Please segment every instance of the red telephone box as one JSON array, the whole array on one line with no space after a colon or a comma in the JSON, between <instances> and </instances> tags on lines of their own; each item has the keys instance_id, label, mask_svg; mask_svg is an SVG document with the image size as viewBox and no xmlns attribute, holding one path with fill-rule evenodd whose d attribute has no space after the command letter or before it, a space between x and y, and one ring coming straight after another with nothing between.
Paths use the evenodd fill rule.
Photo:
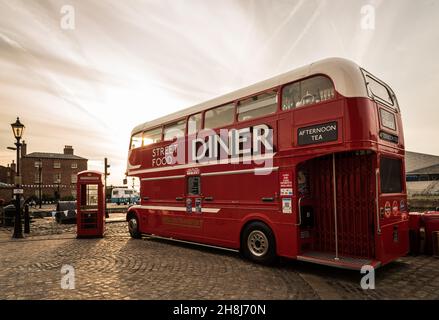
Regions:
<instances>
[{"instance_id":1,"label":"red telephone box","mask_svg":"<svg viewBox=\"0 0 439 320\"><path fill-rule=\"evenodd\" d=\"M103 174L96 171L83 171L77 174L77 238L92 237L103 237L105 230L105 197L103 179Z\"/></svg>"}]
</instances>

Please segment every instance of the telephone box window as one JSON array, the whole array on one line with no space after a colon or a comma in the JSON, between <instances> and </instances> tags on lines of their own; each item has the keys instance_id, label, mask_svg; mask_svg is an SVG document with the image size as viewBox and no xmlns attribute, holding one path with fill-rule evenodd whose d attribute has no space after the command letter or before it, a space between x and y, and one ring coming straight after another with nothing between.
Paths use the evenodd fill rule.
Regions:
<instances>
[{"instance_id":1,"label":"telephone box window","mask_svg":"<svg viewBox=\"0 0 439 320\"><path fill-rule=\"evenodd\" d=\"M188 194L191 195L200 195L201 193L201 180L199 176L190 176L192 177L188 177Z\"/></svg>"}]
</instances>

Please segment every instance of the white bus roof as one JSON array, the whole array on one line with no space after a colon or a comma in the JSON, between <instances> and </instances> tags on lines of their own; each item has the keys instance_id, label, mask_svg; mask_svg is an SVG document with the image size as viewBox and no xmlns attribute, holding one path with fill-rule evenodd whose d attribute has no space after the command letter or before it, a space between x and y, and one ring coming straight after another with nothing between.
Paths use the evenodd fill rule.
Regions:
<instances>
[{"instance_id":1,"label":"white bus roof","mask_svg":"<svg viewBox=\"0 0 439 320\"><path fill-rule=\"evenodd\" d=\"M368 94L363 74L359 66L355 63L349 60L341 58L328 58L294 70L285 73L230 93L168 115L142 124L137 126L132 130L132 134L147 130L185 117L194 114L198 113L207 109L222 105L278 86L317 74L323 74L329 76L334 82L336 90L345 97L368 97Z\"/></svg>"}]
</instances>

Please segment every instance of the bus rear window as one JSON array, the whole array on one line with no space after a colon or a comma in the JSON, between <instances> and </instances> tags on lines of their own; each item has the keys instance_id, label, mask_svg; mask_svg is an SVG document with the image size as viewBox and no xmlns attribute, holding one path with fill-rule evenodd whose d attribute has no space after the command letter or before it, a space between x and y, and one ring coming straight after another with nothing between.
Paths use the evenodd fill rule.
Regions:
<instances>
[{"instance_id":1,"label":"bus rear window","mask_svg":"<svg viewBox=\"0 0 439 320\"><path fill-rule=\"evenodd\" d=\"M373 96L379 99L392 106L394 105L394 103L391 95L388 90L384 85L367 75L366 76L367 85L369 89Z\"/></svg>"},{"instance_id":2,"label":"bus rear window","mask_svg":"<svg viewBox=\"0 0 439 320\"><path fill-rule=\"evenodd\" d=\"M402 177L402 161L397 159L382 157L380 163L380 169L381 191L383 193L399 193L403 192Z\"/></svg>"}]
</instances>

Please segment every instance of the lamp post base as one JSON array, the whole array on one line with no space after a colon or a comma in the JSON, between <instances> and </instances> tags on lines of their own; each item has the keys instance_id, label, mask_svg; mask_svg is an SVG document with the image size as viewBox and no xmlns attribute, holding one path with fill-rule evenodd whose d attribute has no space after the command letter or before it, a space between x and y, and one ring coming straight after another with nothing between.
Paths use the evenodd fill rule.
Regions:
<instances>
[{"instance_id":1,"label":"lamp post base","mask_svg":"<svg viewBox=\"0 0 439 320\"><path fill-rule=\"evenodd\" d=\"M24 238L23 234L19 233L16 234L14 231L14 235L13 233L12 238L16 239L20 239Z\"/></svg>"}]
</instances>

